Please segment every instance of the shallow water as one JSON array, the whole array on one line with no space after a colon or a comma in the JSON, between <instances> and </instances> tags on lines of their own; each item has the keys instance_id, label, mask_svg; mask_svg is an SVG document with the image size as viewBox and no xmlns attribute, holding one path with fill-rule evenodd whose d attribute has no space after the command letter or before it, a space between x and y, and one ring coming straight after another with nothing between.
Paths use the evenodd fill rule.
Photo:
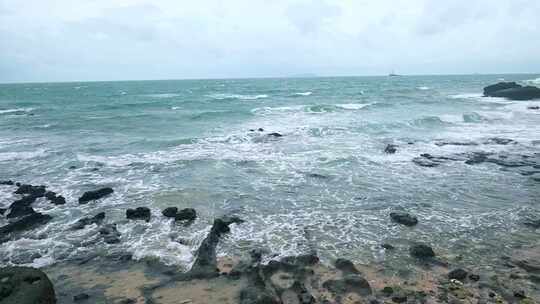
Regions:
<instances>
[{"instance_id":1,"label":"shallow water","mask_svg":"<svg viewBox=\"0 0 540 304\"><path fill-rule=\"evenodd\" d=\"M129 251L137 258L158 258L166 263L187 266L193 261L193 253L207 232L215 215L234 213L247 221L235 227L219 248L221 256L242 254L255 247L263 247L282 256L315 250L326 260L340 256L360 262L381 261L399 265L407 254L406 249L389 256L378 245L386 241L405 249L411 240L431 243L440 254L463 254L466 260L487 264L511 248L537 241L537 231L522 225L524 218L539 216L540 172L527 175L489 163L468 165L461 161L445 163L435 168L420 167L411 160L421 154L446 155L474 151L529 155L540 152L540 111L527 109L540 101L513 102L502 99L481 97L482 87L504 79L531 83L539 79L539 75L442 76L163 81L16 84L0 84L0 178L45 185L66 197L68 204L56 206L38 200L34 208L55 217L52 222L0 247L1 265L19 263L42 266L88 253ZM107 211L107 222L117 222L123 241L115 245L87 242L96 236L97 226L90 226L80 231L69 231L69 226L82 216L95 214L99 211ZM199 219L190 227L176 225L162 217L160 210L168 206L193 207L200 213ZM419 217L420 224L412 229L390 223L388 212L405 208ZM83 192L102 186L114 187L115 193L109 197L86 205L78 205L77 199ZM150 223L125 221L125 208L147 206L154 212ZM0 207L6 207L16 198L13 187L0 185ZM506 145L484 144L491 137L511 138L519 143ZM477 146L435 145L440 142L478 142ZM399 146L396 154L383 154L385 146L391 143ZM285 136L277 138L266 135L277 131Z\"/></svg>"}]
</instances>

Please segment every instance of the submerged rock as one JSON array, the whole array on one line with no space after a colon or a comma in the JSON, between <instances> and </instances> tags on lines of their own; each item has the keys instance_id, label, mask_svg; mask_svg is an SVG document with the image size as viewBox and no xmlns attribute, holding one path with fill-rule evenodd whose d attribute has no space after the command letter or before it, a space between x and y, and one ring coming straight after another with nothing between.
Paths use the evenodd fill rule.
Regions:
<instances>
[{"instance_id":1,"label":"submerged rock","mask_svg":"<svg viewBox=\"0 0 540 304\"><path fill-rule=\"evenodd\" d=\"M426 259L435 257L435 253L431 247L425 244L416 244L412 246L411 246L409 250L410 255L413 257L420 259Z\"/></svg>"},{"instance_id":2,"label":"submerged rock","mask_svg":"<svg viewBox=\"0 0 540 304\"><path fill-rule=\"evenodd\" d=\"M527 109L532 110L540 110L540 106L531 106L527 107Z\"/></svg>"},{"instance_id":3,"label":"submerged rock","mask_svg":"<svg viewBox=\"0 0 540 304\"><path fill-rule=\"evenodd\" d=\"M46 191L46 187L44 186L33 186L28 184L24 184L19 186L17 190L16 189L15 194L26 194L30 196L36 197L42 197L44 196Z\"/></svg>"},{"instance_id":4,"label":"submerged rock","mask_svg":"<svg viewBox=\"0 0 540 304\"><path fill-rule=\"evenodd\" d=\"M73 296L73 301L76 302L83 301L89 299L90 297L89 295L85 293L83 293Z\"/></svg>"},{"instance_id":5,"label":"submerged rock","mask_svg":"<svg viewBox=\"0 0 540 304\"><path fill-rule=\"evenodd\" d=\"M267 134L268 136L273 137L283 137L283 135L279 133L275 132Z\"/></svg>"},{"instance_id":6,"label":"submerged rock","mask_svg":"<svg viewBox=\"0 0 540 304\"><path fill-rule=\"evenodd\" d=\"M85 204L89 202L90 201L99 199L113 193L114 191L113 189L109 187L105 187L97 190L85 192L79 199L79 204Z\"/></svg>"},{"instance_id":7,"label":"submerged rock","mask_svg":"<svg viewBox=\"0 0 540 304\"><path fill-rule=\"evenodd\" d=\"M372 291L369 282L364 278L358 275L346 275L343 279L337 280L329 280L323 283L322 286L327 289L334 294L340 294L355 293L361 296L367 296L372 294Z\"/></svg>"},{"instance_id":8,"label":"submerged rock","mask_svg":"<svg viewBox=\"0 0 540 304\"><path fill-rule=\"evenodd\" d=\"M360 273L351 261L345 259L339 258L334 263L335 267L340 270L345 274L358 274Z\"/></svg>"},{"instance_id":9,"label":"submerged rock","mask_svg":"<svg viewBox=\"0 0 540 304\"><path fill-rule=\"evenodd\" d=\"M31 229L38 226L45 224L53 218L51 216L38 213L34 212L18 220L10 223L4 226L0 227L0 239L6 240L3 238L10 234L15 232L19 232Z\"/></svg>"},{"instance_id":10,"label":"submerged rock","mask_svg":"<svg viewBox=\"0 0 540 304\"><path fill-rule=\"evenodd\" d=\"M169 208L165 208L162 212L163 216L167 217L174 218L178 212L178 208L176 207L167 207Z\"/></svg>"},{"instance_id":11,"label":"submerged rock","mask_svg":"<svg viewBox=\"0 0 540 304\"><path fill-rule=\"evenodd\" d=\"M14 182L10 180L6 180L8 181L0 181L0 185L14 185Z\"/></svg>"},{"instance_id":12,"label":"submerged rock","mask_svg":"<svg viewBox=\"0 0 540 304\"><path fill-rule=\"evenodd\" d=\"M110 244L115 244L120 242L120 238L121 234L120 233L117 229L115 224L107 224L100 228L99 231L100 235L102 235L105 243Z\"/></svg>"},{"instance_id":13,"label":"submerged rock","mask_svg":"<svg viewBox=\"0 0 540 304\"><path fill-rule=\"evenodd\" d=\"M191 208L186 208L181 210L174 216L174 217L176 221L193 221L196 219L197 215L196 210Z\"/></svg>"},{"instance_id":14,"label":"submerged rock","mask_svg":"<svg viewBox=\"0 0 540 304\"><path fill-rule=\"evenodd\" d=\"M56 298L53 286L47 275L38 269L27 267L7 267L3 268L0 268L0 304L52 304L56 303Z\"/></svg>"},{"instance_id":15,"label":"submerged rock","mask_svg":"<svg viewBox=\"0 0 540 304\"><path fill-rule=\"evenodd\" d=\"M393 144L389 144L385 147L384 152L388 154L393 154L397 152L397 148L398 146Z\"/></svg>"},{"instance_id":16,"label":"submerged rock","mask_svg":"<svg viewBox=\"0 0 540 304\"><path fill-rule=\"evenodd\" d=\"M454 279L456 280L463 281L467 278L468 272L460 268L458 268L453 270L448 273L448 277L450 280Z\"/></svg>"},{"instance_id":17,"label":"submerged rock","mask_svg":"<svg viewBox=\"0 0 540 304\"><path fill-rule=\"evenodd\" d=\"M151 212L149 208L145 207L138 207L135 209L127 209L126 212L126 217L127 219L140 220L144 220L149 223L151 216Z\"/></svg>"},{"instance_id":18,"label":"submerged rock","mask_svg":"<svg viewBox=\"0 0 540 304\"><path fill-rule=\"evenodd\" d=\"M75 224L74 223L73 229L83 229L85 226L93 224L101 224L101 223L105 217L105 212L101 212L92 217L87 217L79 219Z\"/></svg>"},{"instance_id":19,"label":"submerged rock","mask_svg":"<svg viewBox=\"0 0 540 304\"><path fill-rule=\"evenodd\" d=\"M406 226L414 226L419 223L417 217L405 212L401 212L397 211L398 212L394 212L390 213L391 220L397 223L402 224Z\"/></svg>"}]
</instances>

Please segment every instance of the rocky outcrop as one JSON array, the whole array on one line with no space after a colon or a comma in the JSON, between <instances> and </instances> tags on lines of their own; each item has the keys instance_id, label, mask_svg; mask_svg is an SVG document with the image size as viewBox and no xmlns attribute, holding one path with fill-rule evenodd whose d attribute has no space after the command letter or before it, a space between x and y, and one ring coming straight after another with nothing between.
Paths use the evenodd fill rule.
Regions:
<instances>
[{"instance_id":1,"label":"rocky outcrop","mask_svg":"<svg viewBox=\"0 0 540 304\"><path fill-rule=\"evenodd\" d=\"M120 238L121 234L120 233L117 229L115 224L107 224L100 228L99 231L100 235L102 236L105 243L110 244L115 244L120 242Z\"/></svg>"},{"instance_id":2,"label":"rocky outcrop","mask_svg":"<svg viewBox=\"0 0 540 304\"><path fill-rule=\"evenodd\" d=\"M448 273L448 277L450 280L455 279L455 280L464 281L467 277L468 273L466 270L459 268L455 269L454 269Z\"/></svg>"},{"instance_id":3,"label":"rocky outcrop","mask_svg":"<svg viewBox=\"0 0 540 304\"><path fill-rule=\"evenodd\" d=\"M385 147L384 151L385 153L390 154L395 154L397 152L397 148L398 146L393 144L389 144Z\"/></svg>"},{"instance_id":4,"label":"rocky outcrop","mask_svg":"<svg viewBox=\"0 0 540 304\"><path fill-rule=\"evenodd\" d=\"M390 213L391 220L395 222L409 227L414 226L419 223L417 217L410 214L406 212L397 211Z\"/></svg>"},{"instance_id":5,"label":"rocky outcrop","mask_svg":"<svg viewBox=\"0 0 540 304\"><path fill-rule=\"evenodd\" d=\"M56 298L54 288L47 275L38 269L26 267L6 267L0 269L0 304L52 304L56 303Z\"/></svg>"},{"instance_id":6,"label":"rocky outcrop","mask_svg":"<svg viewBox=\"0 0 540 304\"><path fill-rule=\"evenodd\" d=\"M166 217L173 218L175 217L178 212L178 208L176 207L167 207L162 211L162 215Z\"/></svg>"},{"instance_id":7,"label":"rocky outcrop","mask_svg":"<svg viewBox=\"0 0 540 304\"><path fill-rule=\"evenodd\" d=\"M126 212L126 217L127 219L138 220L144 220L147 222L149 222L151 218L151 212L149 208L145 207L138 207L134 209L127 209Z\"/></svg>"},{"instance_id":8,"label":"rocky outcrop","mask_svg":"<svg viewBox=\"0 0 540 304\"><path fill-rule=\"evenodd\" d=\"M420 259L427 259L435 257L435 253L431 247L425 244L415 244L410 247L409 252L412 257Z\"/></svg>"},{"instance_id":9,"label":"rocky outcrop","mask_svg":"<svg viewBox=\"0 0 540 304\"><path fill-rule=\"evenodd\" d=\"M101 224L105 217L105 212L101 212L92 217L87 217L79 219L73 226L72 228L76 230L81 229L83 229L85 226L93 224L97 224L97 225Z\"/></svg>"},{"instance_id":10,"label":"rocky outcrop","mask_svg":"<svg viewBox=\"0 0 540 304\"><path fill-rule=\"evenodd\" d=\"M502 82L497 84L489 86L484 88L484 96L491 97L501 97L506 98L512 100L527 100L540 99L540 89L536 87L532 86L522 86L514 82Z\"/></svg>"},{"instance_id":11,"label":"rocky outcrop","mask_svg":"<svg viewBox=\"0 0 540 304\"><path fill-rule=\"evenodd\" d=\"M188 224L192 222L196 219L197 215L196 210L191 208L186 208L179 211L177 207L168 207L162 211L162 213L165 217L174 218L176 222L177 221L183 221L187 223Z\"/></svg>"},{"instance_id":12,"label":"rocky outcrop","mask_svg":"<svg viewBox=\"0 0 540 304\"><path fill-rule=\"evenodd\" d=\"M8 240L11 234L28 230L41 225L48 223L52 218L51 216L35 212L32 213L19 219L19 220L10 223L4 226L0 227L0 242Z\"/></svg>"},{"instance_id":13,"label":"rocky outcrop","mask_svg":"<svg viewBox=\"0 0 540 304\"><path fill-rule=\"evenodd\" d=\"M115 191L111 188L107 187L96 190L85 192L79 199L79 204L85 204L91 201L100 199L104 197L113 193Z\"/></svg>"}]
</instances>

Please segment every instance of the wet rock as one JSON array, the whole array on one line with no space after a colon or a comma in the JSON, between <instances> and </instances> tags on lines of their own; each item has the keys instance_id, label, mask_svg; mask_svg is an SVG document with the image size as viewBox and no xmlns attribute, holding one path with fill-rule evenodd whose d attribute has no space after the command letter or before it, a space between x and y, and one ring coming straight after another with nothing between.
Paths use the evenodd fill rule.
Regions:
<instances>
[{"instance_id":1,"label":"wet rock","mask_svg":"<svg viewBox=\"0 0 540 304\"><path fill-rule=\"evenodd\" d=\"M34 212L18 220L10 223L4 226L0 227L0 239L6 240L5 237L12 233L24 231L29 230L35 227L48 223L53 217L39 213Z\"/></svg>"},{"instance_id":2,"label":"wet rock","mask_svg":"<svg viewBox=\"0 0 540 304\"><path fill-rule=\"evenodd\" d=\"M55 205L62 205L66 204L66 201L64 197L62 196L58 196L50 200L51 203Z\"/></svg>"},{"instance_id":3,"label":"wet rock","mask_svg":"<svg viewBox=\"0 0 540 304\"><path fill-rule=\"evenodd\" d=\"M9 212L6 217L9 218L15 218L25 216L34 213L34 212L33 208L26 204L15 204L10 208L10 212Z\"/></svg>"},{"instance_id":4,"label":"wet rock","mask_svg":"<svg viewBox=\"0 0 540 304\"><path fill-rule=\"evenodd\" d=\"M524 222L524 225L531 227L535 229L536 229L540 228L540 219L529 219Z\"/></svg>"},{"instance_id":5,"label":"wet rock","mask_svg":"<svg viewBox=\"0 0 540 304\"><path fill-rule=\"evenodd\" d=\"M186 208L181 210L174 216L176 221L194 221L196 218L197 217L196 210L191 208Z\"/></svg>"},{"instance_id":6,"label":"wet rock","mask_svg":"<svg viewBox=\"0 0 540 304\"><path fill-rule=\"evenodd\" d=\"M0 304L56 304L56 299L55 292L51 282L45 273L37 269L28 267L6 267L4 268L0 268Z\"/></svg>"},{"instance_id":7,"label":"wet rock","mask_svg":"<svg viewBox=\"0 0 540 304\"><path fill-rule=\"evenodd\" d=\"M68 169L73 170L78 168L75 166L70 166Z\"/></svg>"},{"instance_id":8,"label":"wet rock","mask_svg":"<svg viewBox=\"0 0 540 304\"><path fill-rule=\"evenodd\" d=\"M392 245L387 243L383 243L382 245L381 243L381 247L387 250L392 250L396 248Z\"/></svg>"},{"instance_id":9,"label":"wet rock","mask_svg":"<svg viewBox=\"0 0 540 304\"><path fill-rule=\"evenodd\" d=\"M110 244L115 244L120 242L120 238L121 234L120 233L117 229L115 224L107 224L100 228L99 230L100 236L101 234L103 238L105 243Z\"/></svg>"},{"instance_id":10,"label":"wet rock","mask_svg":"<svg viewBox=\"0 0 540 304\"><path fill-rule=\"evenodd\" d=\"M401 212L398 211L390 213L391 220L395 222L406 226L414 226L419 223L417 217L405 212Z\"/></svg>"},{"instance_id":11,"label":"wet rock","mask_svg":"<svg viewBox=\"0 0 540 304\"><path fill-rule=\"evenodd\" d=\"M450 280L454 279L456 280L463 281L467 278L468 272L460 268L458 268L453 270L448 273L448 277Z\"/></svg>"},{"instance_id":12,"label":"wet rock","mask_svg":"<svg viewBox=\"0 0 540 304\"><path fill-rule=\"evenodd\" d=\"M517 299L522 299L526 298L525 292L522 290L516 290L518 291L514 291L514 297L519 298Z\"/></svg>"},{"instance_id":13,"label":"wet rock","mask_svg":"<svg viewBox=\"0 0 540 304\"><path fill-rule=\"evenodd\" d=\"M28 264L32 263L35 259L42 257L42 255L36 252L25 252L20 254L19 254L11 258L11 262L15 264Z\"/></svg>"},{"instance_id":14,"label":"wet rock","mask_svg":"<svg viewBox=\"0 0 540 304\"><path fill-rule=\"evenodd\" d=\"M7 210L8 209L2 208L0 208L0 215L4 215Z\"/></svg>"},{"instance_id":15,"label":"wet rock","mask_svg":"<svg viewBox=\"0 0 540 304\"><path fill-rule=\"evenodd\" d=\"M532 110L540 110L540 106L531 106L527 107L527 109Z\"/></svg>"},{"instance_id":16,"label":"wet rock","mask_svg":"<svg viewBox=\"0 0 540 304\"><path fill-rule=\"evenodd\" d=\"M269 292L261 288L262 289L248 288L244 288L240 293L240 304L281 304L281 302L277 299Z\"/></svg>"},{"instance_id":17,"label":"wet rock","mask_svg":"<svg viewBox=\"0 0 540 304\"><path fill-rule=\"evenodd\" d=\"M51 200L55 198L57 194L55 192L51 191L47 191L44 196L49 200Z\"/></svg>"},{"instance_id":18,"label":"wet rock","mask_svg":"<svg viewBox=\"0 0 540 304\"><path fill-rule=\"evenodd\" d=\"M79 219L73 226L72 228L76 230L81 229L83 229L85 226L93 224L97 224L97 225L101 224L105 217L105 212L101 212L92 217L87 217Z\"/></svg>"},{"instance_id":19,"label":"wet rock","mask_svg":"<svg viewBox=\"0 0 540 304\"><path fill-rule=\"evenodd\" d=\"M485 97L491 96L498 91L509 89L513 89L523 87L515 82L499 82L499 83L485 87L484 86L483 92Z\"/></svg>"},{"instance_id":20,"label":"wet rock","mask_svg":"<svg viewBox=\"0 0 540 304\"><path fill-rule=\"evenodd\" d=\"M25 194L34 197L42 197L44 196L46 191L46 187L44 186L34 186L26 184L22 184L18 188L15 192L15 194Z\"/></svg>"},{"instance_id":21,"label":"wet rock","mask_svg":"<svg viewBox=\"0 0 540 304\"><path fill-rule=\"evenodd\" d=\"M389 144L385 147L384 152L388 154L393 154L397 152L397 148L398 146L393 144Z\"/></svg>"},{"instance_id":22,"label":"wet rock","mask_svg":"<svg viewBox=\"0 0 540 304\"><path fill-rule=\"evenodd\" d=\"M479 143L471 142L446 142L442 141L444 142L436 142L435 145L440 146L445 146L449 145L458 146L477 146L478 144Z\"/></svg>"},{"instance_id":23,"label":"wet rock","mask_svg":"<svg viewBox=\"0 0 540 304\"><path fill-rule=\"evenodd\" d=\"M393 288L389 286L385 286L387 287L384 287L381 291L382 294L388 297L389 296L391 296L394 292Z\"/></svg>"},{"instance_id":24,"label":"wet rock","mask_svg":"<svg viewBox=\"0 0 540 304\"><path fill-rule=\"evenodd\" d=\"M357 274L361 273L359 272L351 261L344 259L340 258L336 260L334 264L336 268L340 270L345 274Z\"/></svg>"},{"instance_id":25,"label":"wet rock","mask_svg":"<svg viewBox=\"0 0 540 304\"><path fill-rule=\"evenodd\" d=\"M485 141L484 144L505 145L512 144L517 144L517 142L511 139L506 138L492 137L494 138L490 138Z\"/></svg>"},{"instance_id":26,"label":"wet rock","mask_svg":"<svg viewBox=\"0 0 540 304\"><path fill-rule=\"evenodd\" d=\"M480 280L480 276L477 274L471 274L470 273L469 278L471 281L475 281L475 282Z\"/></svg>"},{"instance_id":27,"label":"wet rock","mask_svg":"<svg viewBox=\"0 0 540 304\"><path fill-rule=\"evenodd\" d=\"M512 100L527 100L540 99L540 89L536 87L532 86L527 86L521 87L516 88L512 88L501 90L495 92L490 94L489 96L494 97L501 97L506 98Z\"/></svg>"},{"instance_id":28,"label":"wet rock","mask_svg":"<svg viewBox=\"0 0 540 304\"><path fill-rule=\"evenodd\" d=\"M165 208L162 212L162 215L166 217L173 218L175 217L178 212L178 208L176 207L167 207L169 208Z\"/></svg>"},{"instance_id":29,"label":"wet rock","mask_svg":"<svg viewBox=\"0 0 540 304\"><path fill-rule=\"evenodd\" d=\"M425 244L416 244L412 246L411 246L409 250L410 255L413 257L420 259L427 259L435 257L435 253L431 247Z\"/></svg>"},{"instance_id":30,"label":"wet rock","mask_svg":"<svg viewBox=\"0 0 540 304\"><path fill-rule=\"evenodd\" d=\"M441 156L435 156L427 153L423 153L419 157L415 157L412 161L416 164L420 166L427 167L434 167L438 166L443 163L450 161L456 160L458 159Z\"/></svg>"},{"instance_id":31,"label":"wet rock","mask_svg":"<svg viewBox=\"0 0 540 304\"><path fill-rule=\"evenodd\" d=\"M126 217L127 219L138 220L144 220L147 222L149 222L151 218L151 212L149 208L145 207L138 207L135 209L127 209L126 212Z\"/></svg>"},{"instance_id":32,"label":"wet rock","mask_svg":"<svg viewBox=\"0 0 540 304\"><path fill-rule=\"evenodd\" d=\"M368 281L362 277L358 275L347 275L342 278L344 279L334 280L330 280L323 282L322 286L334 294L340 295L352 292L357 294L361 296L366 296L371 295L372 291Z\"/></svg>"},{"instance_id":33,"label":"wet rock","mask_svg":"<svg viewBox=\"0 0 540 304\"><path fill-rule=\"evenodd\" d=\"M5 180L7 181L0 181L0 185L14 185L14 182L10 180Z\"/></svg>"},{"instance_id":34,"label":"wet rock","mask_svg":"<svg viewBox=\"0 0 540 304\"><path fill-rule=\"evenodd\" d=\"M85 204L93 200L97 200L113 193L115 191L111 188L107 187L106 188L102 188L94 191L88 191L83 194L79 199L79 204Z\"/></svg>"},{"instance_id":35,"label":"wet rock","mask_svg":"<svg viewBox=\"0 0 540 304\"><path fill-rule=\"evenodd\" d=\"M392 296L392 302L397 303L403 303L407 302L407 295L403 294L399 293L401 294L399 294Z\"/></svg>"},{"instance_id":36,"label":"wet rock","mask_svg":"<svg viewBox=\"0 0 540 304\"><path fill-rule=\"evenodd\" d=\"M279 133L275 132L267 134L268 136L273 137L283 137L283 135Z\"/></svg>"},{"instance_id":37,"label":"wet rock","mask_svg":"<svg viewBox=\"0 0 540 304\"><path fill-rule=\"evenodd\" d=\"M90 296L89 295L85 293L83 293L73 296L73 300L74 302L78 302L86 300L90 298Z\"/></svg>"},{"instance_id":38,"label":"wet rock","mask_svg":"<svg viewBox=\"0 0 540 304\"><path fill-rule=\"evenodd\" d=\"M220 237L225 233L228 233L230 230L229 226L234 223L238 224L244 222L240 218L224 216L224 217L215 219L210 231L197 250L194 264L188 273L184 274L180 274L177 278L179 280L188 280L195 279L212 278L219 275L219 271L217 265L216 252L216 248L219 242Z\"/></svg>"},{"instance_id":39,"label":"wet rock","mask_svg":"<svg viewBox=\"0 0 540 304\"><path fill-rule=\"evenodd\" d=\"M490 154L489 153L479 152L473 152L475 153L471 153L468 158L465 162L465 164L472 165L474 165L482 163L487 161Z\"/></svg>"}]
</instances>

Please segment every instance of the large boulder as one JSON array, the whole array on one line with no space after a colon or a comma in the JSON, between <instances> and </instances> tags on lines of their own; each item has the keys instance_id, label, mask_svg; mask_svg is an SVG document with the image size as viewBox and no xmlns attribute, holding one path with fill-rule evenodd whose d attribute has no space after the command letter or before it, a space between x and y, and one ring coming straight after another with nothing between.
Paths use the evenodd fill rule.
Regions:
<instances>
[{"instance_id":1,"label":"large boulder","mask_svg":"<svg viewBox=\"0 0 540 304\"><path fill-rule=\"evenodd\" d=\"M56 303L56 298L53 286L46 274L39 270L34 268L24 267L6 267L4 268L0 268L0 304L52 304Z\"/></svg>"},{"instance_id":2,"label":"large boulder","mask_svg":"<svg viewBox=\"0 0 540 304\"><path fill-rule=\"evenodd\" d=\"M145 207L138 207L134 209L127 209L126 212L126 217L127 219L138 220L144 220L149 223L151 216L151 212L149 208Z\"/></svg>"},{"instance_id":3,"label":"large boulder","mask_svg":"<svg viewBox=\"0 0 540 304\"><path fill-rule=\"evenodd\" d=\"M511 89L523 87L515 82L499 82L499 83L485 87L483 91L484 91L484 96L492 96L492 94L498 91L509 89Z\"/></svg>"},{"instance_id":4,"label":"large boulder","mask_svg":"<svg viewBox=\"0 0 540 304\"><path fill-rule=\"evenodd\" d=\"M102 188L97 190L85 192L79 199L79 204L85 204L89 202L90 201L99 199L104 197L114 192L112 188L106 187L107 188Z\"/></svg>"},{"instance_id":5,"label":"large boulder","mask_svg":"<svg viewBox=\"0 0 540 304\"><path fill-rule=\"evenodd\" d=\"M422 259L429 259L435 257L435 253L431 247L425 244L414 244L416 245L411 246L409 250L410 255L415 258Z\"/></svg>"},{"instance_id":6,"label":"large boulder","mask_svg":"<svg viewBox=\"0 0 540 304\"><path fill-rule=\"evenodd\" d=\"M97 224L97 225L101 224L105 217L105 212L101 212L92 217L85 217L80 219L74 224L72 228L76 230L81 229L83 229L85 226L93 224Z\"/></svg>"},{"instance_id":7,"label":"large boulder","mask_svg":"<svg viewBox=\"0 0 540 304\"><path fill-rule=\"evenodd\" d=\"M0 240L12 233L17 232L28 230L40 225L48 223L52 218L51 216L35 212L32 213L14 222L12 222L4 226L0 227Z\"/></svg>"},{"instance_id":8,"label":"large boulder","mask_svg":"<svg viewBox=\"0 0 540 304\"><path fill-rule=\"evenodd\" d=\"M536 87L532 86L526 86L524 87L514 82L504 82L493 85L484 88L484 96L495 97L500 97L509 99L514 100L525 100L540 99L540 89Z\"/></svg>"},{"instance_id":9,"label":"large boulder","mask_svg":"<svg viewBox=\"0 0 540 304\"><path fill-rule=\"evenodd\" d=\"M409 227L414 226L418 223L418 221L417 217L405 212L397 211L390 213L391 220L395 222Z\"/></svg>"}]
</instances>

